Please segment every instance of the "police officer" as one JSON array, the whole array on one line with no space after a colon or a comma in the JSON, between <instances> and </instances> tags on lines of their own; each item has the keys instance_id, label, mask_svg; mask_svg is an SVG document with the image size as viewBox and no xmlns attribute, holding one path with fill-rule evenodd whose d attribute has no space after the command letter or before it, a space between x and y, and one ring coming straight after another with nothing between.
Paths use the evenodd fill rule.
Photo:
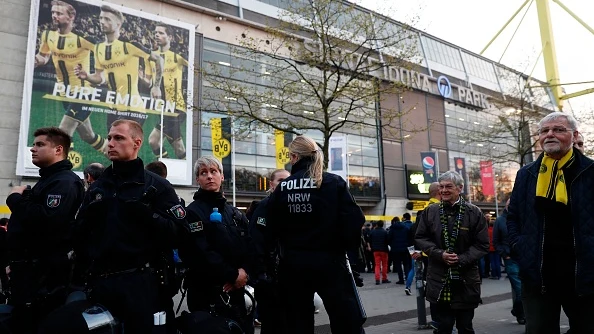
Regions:
<instances>
[{"instance_id":1,"label":"police officer","mask_svg":"<svg viewBox=\"0 0 594 334\"><path fill-rule=\"evenodd\" d=\"M84 187L81 179L71 171L73 166L67 158L71 142L71 137L59 128L51 127L37 129L34 133L33 147L31 149L33 164L40 168L39 173L41 177L34 187L20 186L14 187L6 202L12 213L8 229L7 239L9 254L11 293L9 303L14 305L12 322L14 332L23 333L35 332L39 321L51 310L58 307L65 299L70 267L67 254L71 249L71 232L76 212L83 198Z\"/></svg>"},{"instance_id":2,"label":"police officer","mask_svg":"<svg viewBox=\"0 0 594 334\"><path fill-rule=\"evenodd\" d=\"M137 154L143 142L143 129L137 122L122 119L112 123L108 136L108 155L112 163L92 185L87 192L77 218L78 227L75 246L76 257L86 260L76 265L84 265L87 269L86 283L90 300L107 308L116 318L122 322L127 333L151 333L153 326L153 315L167 307L161 301L162 286L169 283L165 268L168 262L164 255L169 256L178 242L189 230L185 217L185 209L180 203L177 195L169 182L157 175L144 169L144 164ZM44 328L47 333L68 332L60 320L67 317L64 313L51 319ZM170 318L165 320L173 325L174 319ZM64 312L73 312L67 305ZM172 314L173 310L165 310Z\"/></svg>"},{"instance_id":3,"label":"police officer","mask_svg":"<svg viewBox=\"0 0 594 334\"><path fill-rule=\"evenodd\" d=\"M279 281L280 297L286 309L288 332L294 334L314 333L314 321L312 311L312 301L315 291L319 294L329 315L332 333L361 333L364 320L363 311L358 302L358 295L346 262L346 251L359 247L361 228L365 221L364 215L349 192L345 181L339 176L323 172L324 157L322 152L313 139L303 136L297 136L289 146L293 174L278 185L269 200L266 222L269 233L266 244L273 245L272 240L278 239L280 246Z\"/></svg>"},{"instance_id":4,"label":"police officer","mask_svg":"<svg viewBox=\"0 0 594 334\"><path fill-rule=\"evenodd\" d=\"M250 221L250 232L260 259L264 259L268 275L259 278L255 288L259 321L261 322L261 334L280 334L285 333L284 322L284 315L279 298L276 273L278 249L274 249L272 254L266 254L265 238L267 222L266 223L267 208L269 197L267 197L259 202L252 215ZM289 171L282 169L277 169L270 174L270 193L274 190L279 183L290 176Z\"/></svg>"},{"instance_id":5,"label":"police officer","mask_svg":"<svg viewBox=\"0 0 594 334\"><path fill-rule=\"evenodd\" d=\"M244 291L250 275L257 277L258 273L254 250L248 232L248 221L244 214L227 202L223 194L221 184L224 179L222 162L211 156L203 156L196 161L194 168L196 180L200 187L193 197L194 201L186 208L188 221L190 226L190 236L179 250L180 257L189 269L185 281L188 308L191 312L200 311L213 312L236 321L240 324L245 333L254 333L253 316L249 315L245 306ZM220 221L211 215L216 208L220 214Z\"/></svg>"}]
</instances>

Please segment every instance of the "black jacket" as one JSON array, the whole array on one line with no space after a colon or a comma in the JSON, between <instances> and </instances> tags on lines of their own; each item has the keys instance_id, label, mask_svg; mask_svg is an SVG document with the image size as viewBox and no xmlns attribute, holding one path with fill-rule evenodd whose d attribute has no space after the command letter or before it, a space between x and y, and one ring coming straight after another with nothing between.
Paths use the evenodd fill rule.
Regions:
<instances>
[{"instance_id":1,"label":"black jacket","mask_svg":"<svg viewBox=\"0 0 594 334\"><path fill-rule=\"evenodd\" d=\"M536 203L536 184L543 153L536 161L523 167L518 171L508 210L507 225L513 258L519 263L521 277L532 284L542 284L544 289L544 283L541 273L543 261L542 249L546 238L555 238L555 235L547 234L544 228L546 218L542 210L537 210ZM568 252L574 251L575 261L575 282L568 282L578 295L590 295L594 293L594 233L594 218L591 207L594 202L594 161L583 155L578 150L574 150L576 161L575 177L569 185L569 200L568 205L571 211L571 221L559 222L573 225L574 250L568 249Z\"/></svg>"},{"instance_id":2,"label":"black jacket","mask_svg":"<svg viewBox=\"0 0 594 334\"><path fill-rule=\"evenodd\" d=\"M190 232L185 218L186 213L175 191L169 182L156 174L145 170L141 158L123 163L116 161L104 171L97 181L93 182L86 194L83 204L77 217L77 233L76 252L90 261L92 271L107 272L136 268L158 260L162 254L176 248L181 237Z\"/></svg>"},{"instance_id":3,"label":"black jacket","mask_svg":"<svg viewBox=\"0 0 594 334\"><path fill-rule=\"evenodd\" d=\"M407 225L405 222L396 222L390 226L388 234L388 239L390 247L392 252L408 252L407 248L409 243L409 232L412 224Z\"/></svg>"},{"instance_id":4,"label":"black jacket","mask_svg":"<svg viewBox=\"0 0 594 334\"><path fill-rule=\"evenodd\" d=\"M41 178L32 189L24 191L22 195L17 193L12 194L7 198L6 202L12 213L8 227L7 243L10 253L10 260L34 259L47 256L51 253L57 252L65 254L69 252L72 247L71 243L72 229L76 213L83 199L84 187L81 179L72 170L72 164L67 160L63 160L48 167L41 168L39 172Z\"/></svg>"},{"instance_id":5,"label":"black jacket","mask_svg":"<svg viewBox=\"0 0 594 334\"><path fill-rule=\"evenodd\" d=\"M258 203L249 220L249 230L259 262L260 275L265 272L272 275L276 272L278 248L272 245L269 248L266 244L267 226L266 218L268 210L268 205L269 197L266 197Z\"/></svg>"},{"instance_id":6,"label":"black jacket","mask_svg":"<svg viewBox=\"0 0 594 334\"><path fill-rule=\"evenodd\" d=\"M495 222L493 230L493 243L497 251L500 255L503 258L511 256L511 250L509 244L509 240L506 222L507 220L507 210L504 210L502 214L498 216Z\"/></svg>"},{"instance_id":7,"label":"black jacket","mask_svg":"<svg viewBox=\"0 0 594 334\"><path fill-rule=\"evenodd\" d=\"M466 209L460 227L455 247L455 251L459 259L459 272L461 280L459 285L453 287L451 304L453 308L476 308L480 301L480 286L481 282L478 269L478 260L488 253L489 245L489 238L486 220L480 209L474 205L466 202ZM448 271L448 265L443 261L442 257L445 247L443 243L442 228L440 217L440 204L432 204L424 210L419 221L415 238L416 245L430 258L427 273L427 280L426 297L429 302L434 303L438 302ZM452 211L456 212L459 204L455 204ZM457 218L455 213L449 222Z\"/></svg>"},{"instance_id":8,"label":"black jacket","mask_svg":"<svg viewBox=\"0 0 594 334\"><path fill-rule=\"evenodd\" d=\"M380 251L383 252L389 252L388 244L389 246L389 237L388 232L382 227L376 227L371 231L370 236L370 245L372 252Z\"/></svg>"},{"instance_id":9,"label":"black jacket","mask_svg":"<svg viewBox=\"0 0 594 334\"><path fill-rule=\"evenodd\" d=\"M307 175L307 170L312 161L306 158L302 158L292 167L291 176L281 182L270 197L268 204L268 215L266 219L267 228L272 239L278 238L282 251L286 250L295 251L319 251L337 254L344 254L348 250L355 250L360 246L361 234L361 228L365 221L363 213L349 192L345 181L339 176L323 172L321 188L317 188L313 179Z\"/></svg>"},{"instance_id":10,"label":"black jacket","mask_svg":"<svg viewBox=\"0 0 594 334\"><path fill-rule=\"evenodd\" d=\"M248 222L245 215L228 203L221 192L211 192L200 189L194 195L194 201L186 207L191 232L179 250L180 259L189 267L191 273L189 287L209 289L216 287L220 288L227 283L234 284L238 276L238 269L243 268L247 274L253 277L257 274L254 268L257 262L254 247L248 232ZM210 221L210 215L216 206L223 218L221 223ZM217 289L217 293L223 290Z\"/></svg>"}]
</instances>

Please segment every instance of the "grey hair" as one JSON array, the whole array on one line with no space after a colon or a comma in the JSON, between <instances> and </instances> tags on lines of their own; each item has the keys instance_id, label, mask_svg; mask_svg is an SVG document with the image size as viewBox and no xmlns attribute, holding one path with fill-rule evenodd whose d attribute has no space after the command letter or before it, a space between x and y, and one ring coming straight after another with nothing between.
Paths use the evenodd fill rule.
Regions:
<instances>
[{"instance_id":1,"label":"grey hair","mask_svg":"<svg viewBox=\"0 0 594 334\"><path fill-rule=\"evenodd\" d=\"M198 177L198 173L201 166L205 166L208 167L213 166L217 167L217 168L222 175L223 173L223 166L221 162L216 158L212 156L203 156L199 158L195 161L194 168L194 175Z\"/></svg>"},{"instance_id":2,"label":"grey hair","mask_svg":"<svg viewBox=\"0 0 594 334\"><path fill-rule=\"evenodd\" d=\"M438 182L446 181L450 181L454 183L457 186L463 186L464 184L464 180L460 174L454 171L446 171L438 177Z\"/></svg>"},{"instance_id":3,"label":"grey hair","mask_svg":"<svg viewBox=\"0 0 594 334\"><path fill-rule=\"evenodd\" d=\"M538 126L539 130L540 129L542 128L542 124L548 122L556 120L560 118L565 118L573 131L577 131L578 129L578 123L574 116L570 114L564 112L560 112L556 111L551 113L547 115L539 121Z\"/></svg>"}]
</instances>

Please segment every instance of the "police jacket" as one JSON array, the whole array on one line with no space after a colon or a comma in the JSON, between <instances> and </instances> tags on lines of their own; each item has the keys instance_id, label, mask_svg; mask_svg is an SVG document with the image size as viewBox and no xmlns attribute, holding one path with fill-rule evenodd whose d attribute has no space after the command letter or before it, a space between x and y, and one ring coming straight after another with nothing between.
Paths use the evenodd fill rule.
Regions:
<instances>
[{"instance_id":1,"label":"police jacket","mask_svg":"<svg viewBox=\"0 0 594 334\"><path fill-rule=\"evenodd\" d=\"M348 250L355 250L360 246L361 228L365 221L363 213L349 192L346 183L340 176L328 173L323 173L321 187L317 189L315 181L306 173L312 160L308 158L302 158L291 168L292 175L278 184L268 202L269 211L266 220L269 232L269 238L278 238L282 251L317 251L340 254L344 254Z\"/></svg>"},{"instance_id":2,"label":"police jacket","mask_svg":"<svg viewBox=\"0 0 594 334\"><path fill-rule=\"evenodd\" d=\"M544 227L546 217L543 210L538 210L536 203L536 185L543 153L536 161L523 167L518 171L511 198L508 208L507 225L512 257L518 262L522 279L533 284L544 284L541 271L543 263L543 248L548 238L556 238L554 234L547 233ZM594 216L591 208L594 201L594 161L574 149L575 161L575 176L569 185L568 194L569 198L568 204L571 214L571 221L557 221L558 224L569 224L573 226L573 236L574 250L568 248L567 252L575 252L575 280L569 283L570 287L579 295L590 295L594 293L594 232Z\"/></svg>"},{"instance_id":3,"label":"police jacket","mask_svg":"<svg viewBox=\"0 0 594 334\"><path fill-rule=\"evenodd\" d=\"M250 235L253 241L255 250L257 255L258 265L258 274L260 275L266 272L266 274L274 276L276 271L277 263L278 248L276 244L268 245L266 237L267 235L267 226L266 217L267 217L269 197L267 197L259 202L253 213L249 222L249 229Z\"/></svg>"},{"instance_id":4,"label":"police jacket","mask_svg":"<svg viewBox=\"0 0 594 334\"><path fill-rule=\"evenodd\" d=\"M145 170L141 158L130 161L114 161L88 190L77 218L78 225L76 251L89 260L90 270L99 273L125 270L141 267L158 259L161 254L176 247L179 239L190 230L185 219L185 210L173 188L169 182L156 174Z\"/></svg>"},{"instance_id":5,"label":"police jacket","mask_svg":"<svg viewBox=\"0 0 594 334\"><path fill-rule=\"evenodd\" d=\"M253 269L256 255L248 231L248 221L244 214L227 202L222 192L205 191L200 188L194 195L193 200L186 209L191 232L179 249L180 258L190 269L189 287L202 287L209 289L215 286L220 287L227 283L235 283L238 276L238 269L243 268L248 275L254 275ZM222 222L210 222L210 215L216 206L222 217Z\"/></svg>"},{"instance_id":6,"label":"police jacket","mask_svg":"<svg viewBox=\"0 0 594 334\"><path fill-rule=\"evenodd\" d=\"M68 253L71 249L72 229L76 213L83 199L84 187L81 179L72 170L72 164L66 159L39 170L41 178L32 189L25 190L22 195L17 193L12 194L7 198L6 202L12 213L8 227L7 241L10 253L10 260L19 260L36 259L56 253Z\"/></svg>"},{"instance_id":7,"label":"police jacket","mask_svg":"<svg viewBox=\"0 0 594 334\"><path fill-rule=\"evenodd\" d=\"M488 253L489 240L486 220L480 209L474 205L466 202L466 208L460 226L455 246L455 252L458 256L459 261L458 268L460 278L452 288L451 307L457 309L476 308L480 301L480 287L481 281L478 269L478 260ZM432 204L423 211L419 220L415 240L418 247L429 256L427 276L426 299L432 303L438 303L448 272L448 266L441 257L445 249L440 218L440 205ZM451 229L456 219L460 201L451 206L444 202L446 214L448 213L448 222Z\"/></svg>"}]
</instances>

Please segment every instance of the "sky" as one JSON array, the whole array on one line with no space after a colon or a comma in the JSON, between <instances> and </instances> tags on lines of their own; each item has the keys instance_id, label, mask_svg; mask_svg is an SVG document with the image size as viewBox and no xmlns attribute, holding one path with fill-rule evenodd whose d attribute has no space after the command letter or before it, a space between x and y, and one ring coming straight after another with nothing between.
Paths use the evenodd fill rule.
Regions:
<instances>
[{"instance_id":1,"label":"sky","mask_svg":"<svg viewBox=\"0 0 594 334\"><path fill-rule=\"evenodd\" d=\"M499 0L495 1L475 0L353 0L358 4L391 17L398 21L410 24L422 31L473 52L479 53L519 8L523 0ZM594 58L594 35L575 20L555 2L549 1L559 75L562 83L569 83L587 81L594 81L594 66L588 62ZM530 75L535 65L533 76L539 80L547 81L542 57L538 59L542 48L536 6L534 1L529 9L514 38L510 41L528 5L521 11L483 55L488 58ZM576 14L594 30L594 0L560 0L563 4ZM594 93L569 100L575 115L592 115L594 108ZM588 84L563 86L566 92L570 93L594 87L593 82ZM510 44L504 55L504 51L509 42Z\"/></svg>"}]
</instances>

